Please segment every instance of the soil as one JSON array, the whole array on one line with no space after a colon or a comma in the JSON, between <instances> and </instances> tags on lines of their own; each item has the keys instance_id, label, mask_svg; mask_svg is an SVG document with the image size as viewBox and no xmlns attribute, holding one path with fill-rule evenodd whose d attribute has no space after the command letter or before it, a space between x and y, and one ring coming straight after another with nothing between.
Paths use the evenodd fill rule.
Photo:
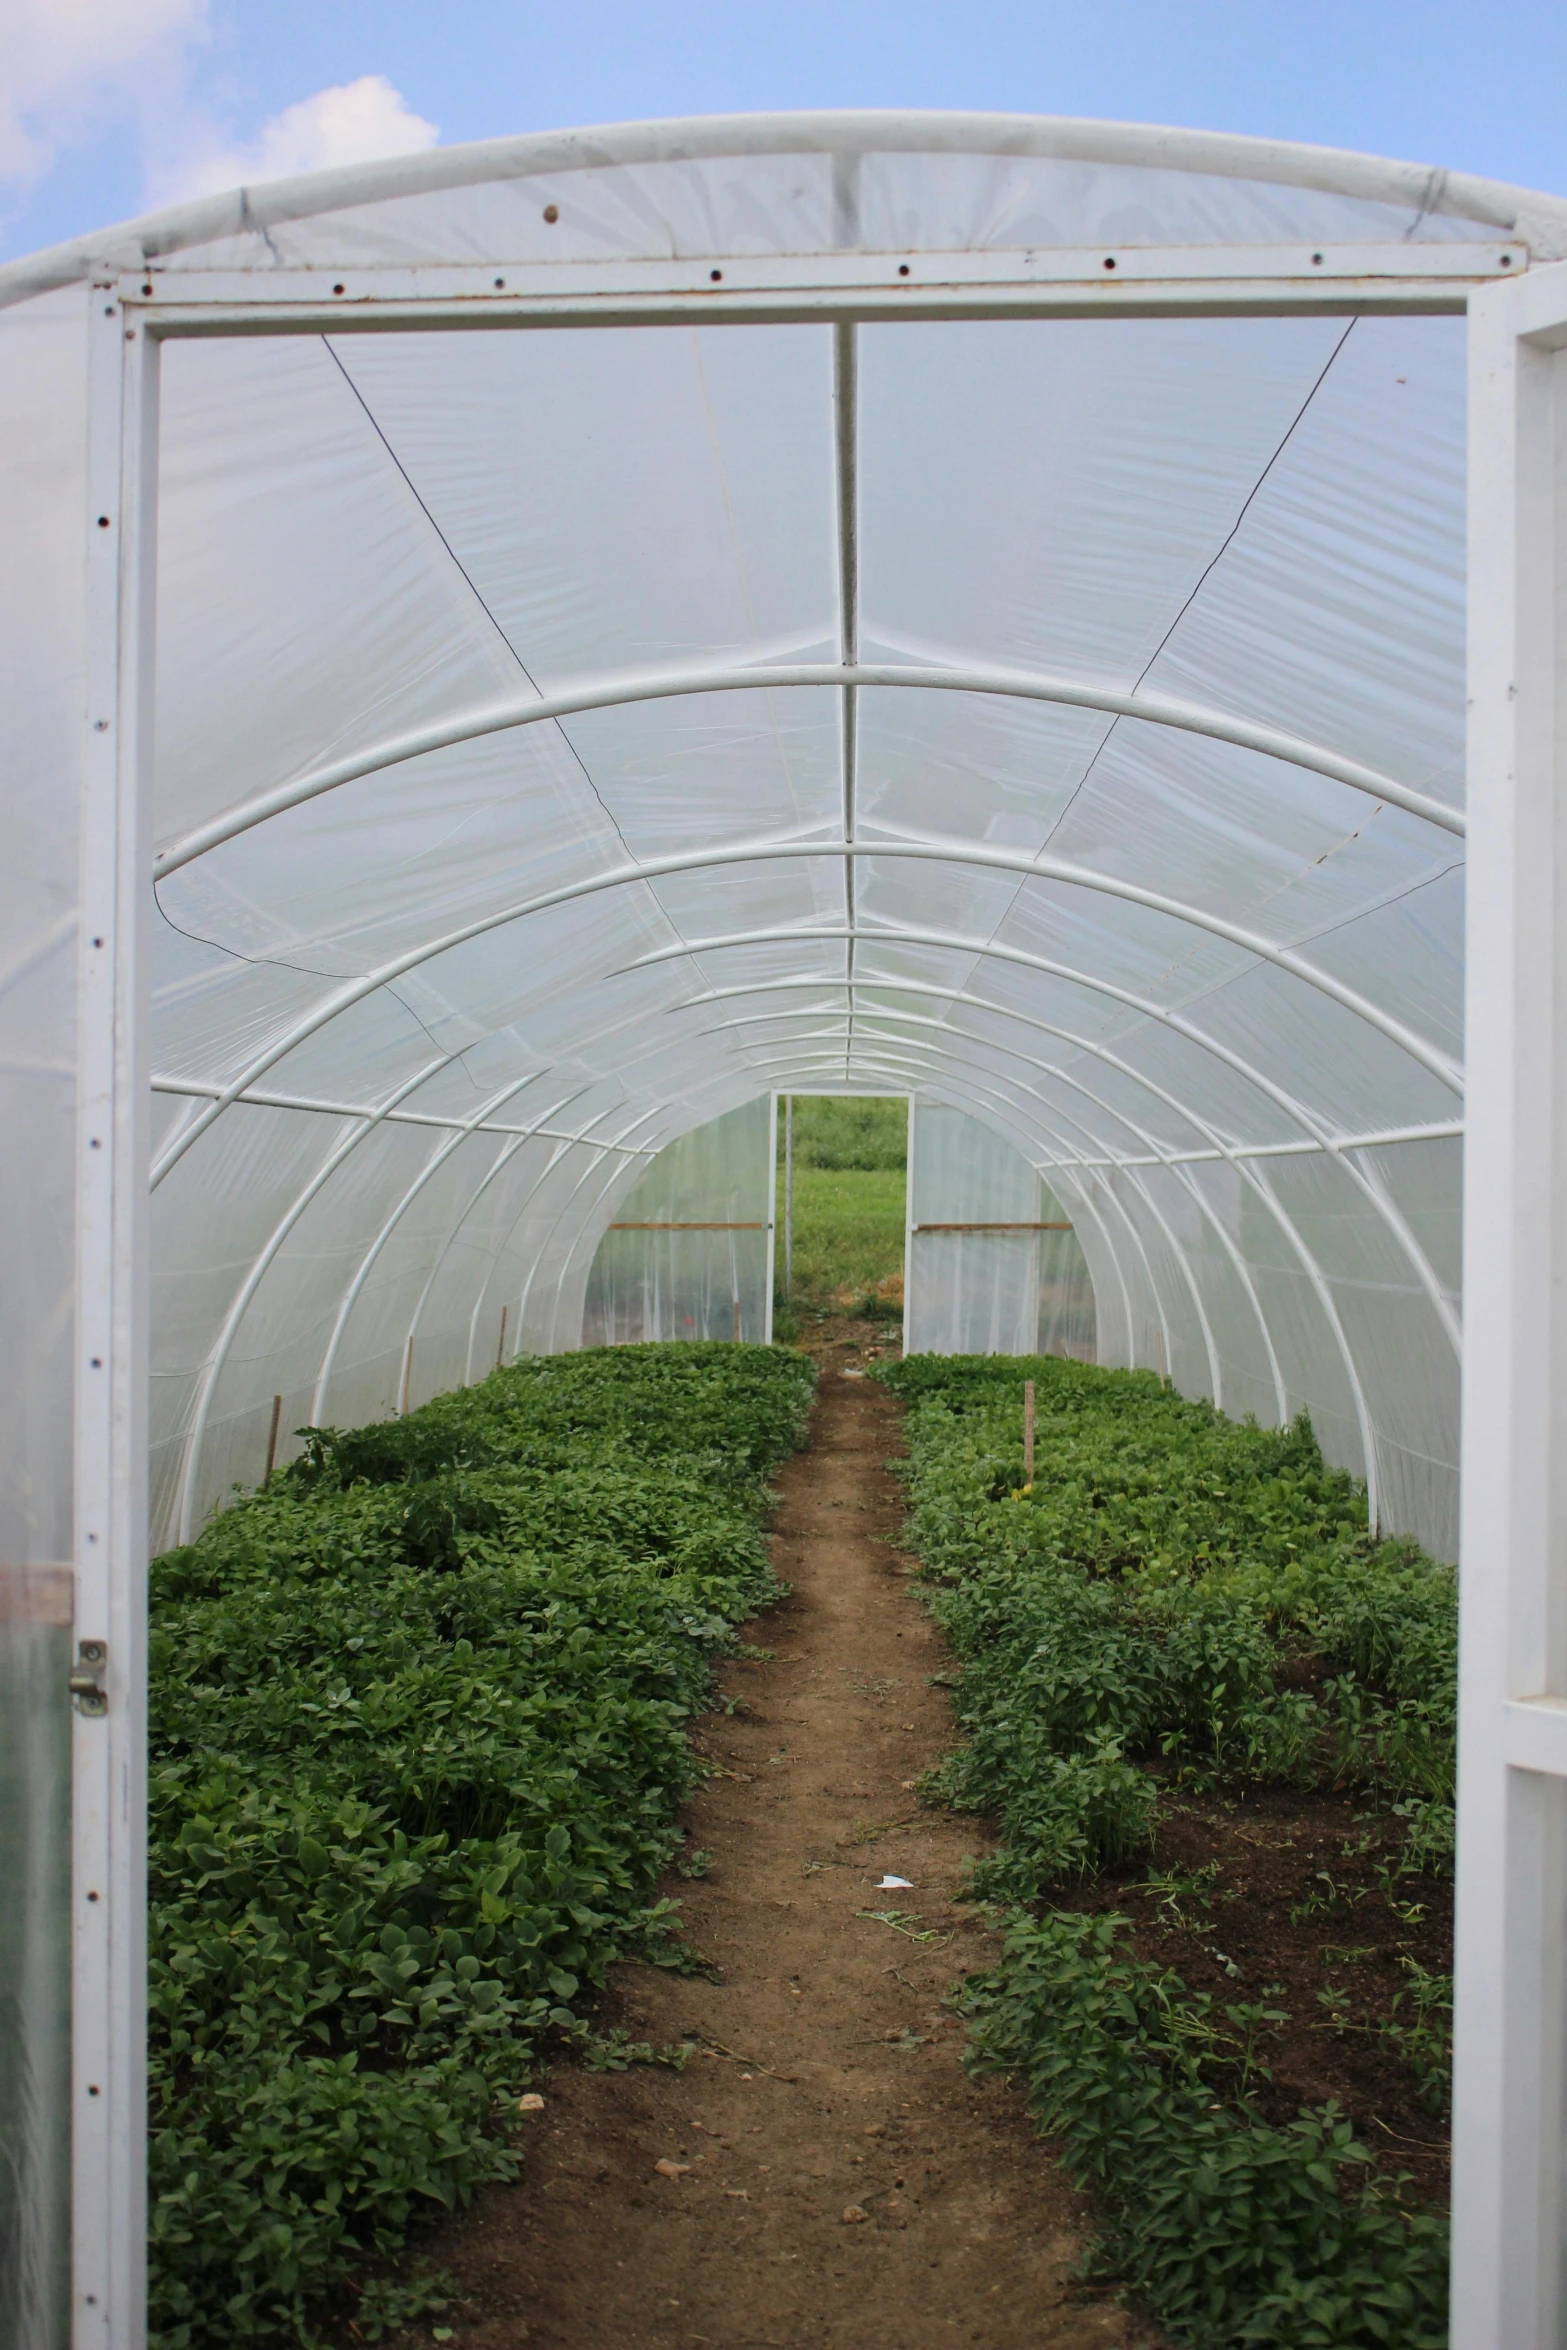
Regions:
<instances>
[{"instance_id":1,"label":"soil","mask_svg":"<svg viewBox=\"0 0 1567 2350\"><path fill-rule=\"evenodd\" d=\"M1130 2307L1075 2274L1094 2222L1006 2082L970 2082L945 1994L996 1947L982 1919L956 1900L967 1859L992 1847L983 1824L919 1806L914 1781L952 1742L948 1701L933 1681L952 1655L908 1584L916 1563L897 1548L904 1496L884 1463L901 1448L898 1408L865 1367L899 1352L896 1321L810 1312L801 1337L823 1374L808 1448L780 1472L774 1558L792 1596L744 1632L767 1657L730 1661L720 1674L724 1705L695 1725L695 1747L716 1771L686 1805L687 1854L710 1855L705 1877L664 1883L717 1981L620 1966L594 2019L600 2033L697 2052L684 2069L554 2070L527 2131L522 2178L426 2238L420 2264L449 2272L458 2292L441 2325L454 2350L816 2350L936 2350L949 2343L1009 2350L1156 2350L1163 2337ZM1422 2104L1413 2072L1380 2038L1412 1960L1438 1974L1451 1968L1450 1887L1376 1873L1397 1842L1394 1825L1339 1795L1237 1785L1162 1793L1155 1849L1143 1863L1062 1894L1063 1906L1125 1916L1136 1955L1174 1969L1233 2035L1227 2006L1264 2006L1247 2092L1272 2120L1333 2101L1411 2197L1435 2205L1447 2192L1447 2125Z\"/></svg>"},{"instance_id":2,"label":"soil","mask_svg":"<svg viewBox=\"0 0 1567 2350\"><path fill-rule=\"evenodd\" d=\"M1351 1797L1236 1785L1203 1799L1161 1796L1155 1849L1142 1868L1070 1893L1064 1905L1084 1911L1114 1911L1130 1920L1135 1954L1177 1971L1191 1990L1211 1997L1214 2020L1234 2037L1228 2005L1263 2005L1280 2019L1258 2033L1255 2052L1266 2070L1252 2075L1247 2092L1269 2120L1288 2124L1303 2107L1335 2103L1389 2175L1405 2174L1412 2197L1433 2208L1446 2204L1449 2158L1446 2120L1422 2103L1415 2074L1381 2039L1380 2025L1409 2015L1407 1959L1434 1973L1451 1973L1452 1886L1413 1876L1379 1882L1376 1865L1398 1846L1387 1817L1359 1812Z\"/></svg>"},{"instance_id":3,"label":"soil","mask_svg":"<svg viewBox=\"0 0 1567 2350\"><path fill-rule=\"evenodd\" d=\"M793 1596L745 1631L768 1659L730 1661L720 1676L730 1705L697 1724L696 1746L718 1769L686 1806L687 1848L712 1854L705 1878L665 1884L718 1981L627 1965L616 1970L596 2025L655 2045L695 2043L685 2071L643 2066L606 2075L558 2066L527 2129L522 2177L425 2239L422 2261L452 2274L460 2296L440 2321L458 2350L654 2350L661 2345L738 2350L936 2350L949 2343L1003 2350L1132 2350L1154 2338L1119 2302L1073 2279L1091 2227L1087 2212L1005 2083L972 2083L961 2068L962 2031L942 2000L962 1973L988 1965L995 1941L956 1896L966 1855L987 1848L976 1825L918 1805L912 1783L951 1741L949 1704L931 1680L951 1656L907 1583L913 1565L896 1550L902 1490L882 1464L899 1446L898 1406L862 1370L868 1354L896 1354L896 1325L832 1318L808 1333L823 1372L809 1448L780 1472L774 1556Z\"/></svg>"}]
</instances>

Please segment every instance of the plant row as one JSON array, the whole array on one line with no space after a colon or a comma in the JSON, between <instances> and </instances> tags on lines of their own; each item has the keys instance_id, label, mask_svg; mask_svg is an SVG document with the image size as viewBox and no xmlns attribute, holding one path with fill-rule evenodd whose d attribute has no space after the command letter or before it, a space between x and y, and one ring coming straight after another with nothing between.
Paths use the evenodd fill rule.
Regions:
<instances>
[{"instance_id":1,"label":"plant row","mask_svg":"<svg viewBox=\"0 0 1567 2350\"><path fill-rule=\"evenodd\" d=\"M910 1540L960 1661L954 1708L966 1741L931 1776L931 1793L1000 1822L1003 1845L973 1876L977 1896L1018 1904L998 1970L968 1991L976 2063L1020 2069L1035 2113L1110 2213L1104 2256L1180 2340L1207 2350L1230 2344L1434 2346L1445 2341L1445 2243L1440 2222L1410 2208L1332 2107L1266 2119L1251 2092L1253 2036L1270 2011L1236 2006L1216 2016L1210 1996L1130 1950L1126 1920L1041 1906L1069 1885L1127 1869L1152 1843L1169 1788L1348 1788L1391 1829L1392 1871L1430 1876L1451 1868L1456 1672L1455 1578L1407 1542L1378 1542L1367 1528L1363 1490L1325 1466L1305 1418L1276 1431L1232 1422L1146 1373L1105 1372L1059 1360L913 1359L877 1372L908 1404ZM1038 1467L1023 1485L1023 1378L1036 1380ZM1428 1996L1419 2060L1440 2070Z\"/></svg>"},{"instance_id":2,"label":"plant row","mask_svg":"<svg viewBox=\"0 0 1567 2350\"><path fill-rule=\"evenodd\" d=\"M411 2227L518 2167L507 2118L549 2044L584 2032L580 2009L620 1954L681 1962L674 1916L653 1890L678 1840L674 1812L695 1774L684 1725L710 1698L713 1658L776 1588L766 1557L767 1472L802 1439L813 1375L801 1358L762 1348L701 1345L599 1350L525 1363L400 1419L353 1431L311 1430L303 1457L153 1567L151 1819L151 2240L153 2329L163 2349L312 2337L324 2309L341 2315Z\"/></svg>"}]
</instances>

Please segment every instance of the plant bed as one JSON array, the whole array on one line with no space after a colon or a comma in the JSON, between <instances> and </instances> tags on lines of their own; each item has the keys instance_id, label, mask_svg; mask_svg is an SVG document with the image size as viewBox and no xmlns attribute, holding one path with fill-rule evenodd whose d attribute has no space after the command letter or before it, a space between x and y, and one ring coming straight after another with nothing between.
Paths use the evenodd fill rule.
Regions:
<instances>
[{"instance_id":1,"label":"plant bed","mask_svg":"<svg viewBox=\"0 0 1567 2350\"><path fill-rule=\"evenodd\" d=\"M1378 1542L1366 1528L1363 1492L1323 1465L1305 1421L1280 1431L1233 1423L1147 1374L1107 1373L1057 1361L920 1358L877 1371L908 1403L910 1531L932 1608L960 1653L953 1706L967 1740L929 1777L928 1793L997 1818L1005 1842L972 1876L976 1896L1015 1905L1006 1960L966 1996L977 2062L1022 2070L1038 2117L1099 2195L1107 2222L1104 2256L1178 2339L1197 2345L1438 2344L1445 2339L1444 2179L1456 1610L1453 1576L1406 1542ZM1038 1467L1022 1484L1022 1381L1039 1391Z\"/></svg>"},{"instance_id":2,"label":"plant bed","mask_svg":"<svg viewBox=\"0 0 1567 2350\"><path fill-rule=\"evenodd\" d=\"M366 2279L378 2280L363 2313L374 2331L381 2265L416 2225L518 2167L512 2120L544 2049L593 2042L583 2014L616 1956L682 1964L676 1918L655 1884L678 1843L674 1811L700 1771L686 1735L735 1627L779 1591L766 1556L767 1474L802 1438L814 1380L809 1364L778 1349L708 1345L602 1350L522 1364L392 1423L310 1434L305 1456L153 1567L150 2222L154 2337L167 2350L221 2342L313 2341L324 2314L350 2318Z\"/></svg>"}]
</instances>

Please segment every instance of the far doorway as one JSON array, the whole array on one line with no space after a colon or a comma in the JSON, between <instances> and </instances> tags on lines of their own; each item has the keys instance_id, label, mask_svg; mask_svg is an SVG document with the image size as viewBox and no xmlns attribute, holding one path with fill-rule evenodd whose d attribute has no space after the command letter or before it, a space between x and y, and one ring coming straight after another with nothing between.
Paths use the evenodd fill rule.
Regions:
<instances>
[{"instance_id":1,"label":"far doorway","mask_svg":"<svg viewBox=\"0 0 1567 2350\"><path fill-rule=\"evenodd\" d=\"M792 1095L778 1098L774 1333L777 1338L848 1343L869 1355L901 1349L904 1300L909 1103L906 1096Z\"/></svg>"}]
</instances>

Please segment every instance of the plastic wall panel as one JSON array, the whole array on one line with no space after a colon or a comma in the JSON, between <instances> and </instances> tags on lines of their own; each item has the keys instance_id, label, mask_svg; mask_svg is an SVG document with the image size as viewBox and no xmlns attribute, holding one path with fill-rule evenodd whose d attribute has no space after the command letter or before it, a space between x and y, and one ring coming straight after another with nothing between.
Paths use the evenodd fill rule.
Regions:
<instances>
[{"instance_id":1,"label":"plastic wall panel","mask_svg":"<svg viewBox=\"0 0 1567 2350\"><path fill-rule=\"evenodd\" d=\"M771 1228L773 1216L772 1113L770 1097L761 1097L670 1143L614 1204L614 1226L599 1240L586 1290L582 1327L583 1344L615 1344L664 1339L735 1338L762 1343L770 1329ZM683 1223L742 1225L752 1228L707 1231L667 1229ZM663 1230L625 1229L636 1224L663 1225Z\"/></svg>"},{"instance_id":2,"label":"plastic wall panel","mask_svg":"<svg viewBox=\"0 0 1567 2350\"><path fill-rule=\"evenodd\" d=\"M1158 1306L1153 1364L1187 1396L1213 1395L1213 1373L1197 1294L1184 1247L1182 1225L1195 1222L1196 1210L1188 1195L1183 1212L1179 1203L1156 1198L1148 1183L1149 1169L1115 1169L1108 1178L1107 1190L1133 1233ZM1172 1207L1180 1221L1172 1221Z\"/></svg>"},{"instance_id":3,"label":"plastic wall panel","mask_svg":"<svg viewBox=\"0 0 1567 2350\"><path fill-rule=\"evenodd\" d=\"M910 1257L906 1268L905 1344L909 1352L1029 1354L1039 1350L1071 1352L1092 1360L1094 1341L1093 1293L1085 1262L1070 1234L933 1231L921 1226L971 1223L1036 1224L1063 1216L1064 1208L1022 1154L992 1127L947 1104L921 1095L912 1108L909 1178Z\"/></svg>"},{"instance_id":4,"label":"plastic wall panel","mask_svg":"<svg viewBox=\"0 0 1567 2350\"><path fill-rule=\"evenodd\" d=\"M835 155L828 134L814 152L786 133L780 154L738 137L730 154L593 165L392 196L210 242L167 257L171 268L316 267L545 262L858 250L1025 248L1040 245L1376 242L1453 242L1495 236L1496 228L1408 201L1097 157L995 154L990 118L968 118L972 128L937 133L927 115L906 145L894 135L886 153Z\"/></svg>"},{"instance_id":5,"label":"plastic wall panel","mask_svg":"<svg viewBox=\"0 0 1567 2350\"><path fill-rule=\"evenodd\" d=\"M1200 1295L1218 1364L1222 1408L1233 1417L1255 1416L1262 1424L1273 1424L1279 1416L1278 1397L1260 1312L1223 1234L1239 1253L1239 1180L1231 1166L1200 1163L1179 1169L1139 1169L1140 1181L1177 1237L1186 1266Z\"/></svg>"},{"instance_id":6,"label":"plastic wall panel","mask_svg":"<svg viewBox=\"0 0 1567 2350\"><path fill-rule=\"evenodd\" d=\"M1277 1195L1327 1275L1362 1385L1376 1445L1378 1521L1387 1531L1411 1533L1441 1556L1453 1557L1456 1541L1459 1376L1458 1356L1395 1233L1335 1161L1321 1156L1275 1161L1269 1171Z\"/></svg>"},{"instance_id":7,"label":"plastic wall panel","mask_svg":"<svg viewBox=\"0 0 1567 2350\"><path fill-rule=\"evenodd\" d=\"M1312 1253L1299 1233L1292 1242L1285 1211L1272 1190L1274 1162L1256 1161L1243 1164L1240 1210L1244 1252L1250 1264L1285 1380L1291 1418L1304 1408L1309 1414L1326 1459L1358 1477L1366 1476L1368 1464L1347 1343L1335 1334L1329 1308L1337 1311L1331 1284L1319 1266L1315 1278L1300 1252Z\"/></svg>"},{"instance_id":8,"label":"plastic wall panel","mask_svg":"<svg viewBox=\"0 0 1567 2350\"><path fill-rule=\"evenodd\" d=\"M1091 1363L1098 1360L1097 1310L1094 1283L1080 1235L1074 1230L1041 1232L1038 1249L1039 1289L1037 1351ZM1069 1196L1042 1182L1040 1189L1040 1216L1046 1221L1073 1222Z\"/></svg>"}]
</instances>

